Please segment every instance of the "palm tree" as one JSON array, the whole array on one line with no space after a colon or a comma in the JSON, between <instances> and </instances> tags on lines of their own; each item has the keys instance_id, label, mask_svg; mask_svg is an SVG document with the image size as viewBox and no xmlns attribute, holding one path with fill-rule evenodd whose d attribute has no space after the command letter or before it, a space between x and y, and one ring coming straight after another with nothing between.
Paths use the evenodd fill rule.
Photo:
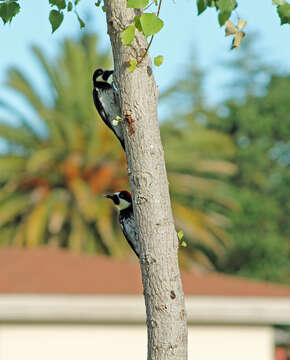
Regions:
<instances>
[{"instance_id":1,"label":"palm tree","mask_svg":"<svg viewBox=\"0 0 290 360\"><path fill-rule=\"evenodd\" d=\"M45 54L36 46L32 50L46 79L42 91L37 91L23 72L18 69L10 69L8 77L8 86L24 99L34 112L39 120L39 125L32 126L30 121L14 107L2 101L1 108L6 110L13 118L18 120L18 126L13 126L2 119L0 126L0 135L6 143L6 151L0 155L0 243L5 244L14 244L32 247L42 244L51 244L79 251L97 252L119 256L126 250L126 245L120 246L118 237L115 232L116 226L112 227L112 208L110 203L103 198L102 194L127 187L125 156L108 130L99 119L92 102L91 89L91 76L96 67L110 68L111 62L108 52L100 53L97 49L98 42L96 36L86 34L78 41L66 40L62 45L62 52L54 62L48 60Z\"/></svg>"}]
</instances>

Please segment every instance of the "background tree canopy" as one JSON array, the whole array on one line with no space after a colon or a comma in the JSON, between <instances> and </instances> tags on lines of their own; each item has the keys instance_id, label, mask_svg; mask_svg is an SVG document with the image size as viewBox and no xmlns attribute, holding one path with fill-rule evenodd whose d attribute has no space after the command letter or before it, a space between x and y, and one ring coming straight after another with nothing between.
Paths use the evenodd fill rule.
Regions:
<instances>
[{"instance_id":1,"label":"background tree canopy","mask_svg":"<svg viewBox=\"0 0 290 360\"><path fill-rule=\"evenodd\" d=\"M196 65L183 75L185 77L163 95L171 100L166 103L180 104L174 107L178 112L173 112L172 123L192 139L196 136L196 129L190 127L190 121L198 128L216 131L221 141L214 146L215 142L205 143L205 148L200 141L194 141L203 155L211 151L213 157L223 154L225 159L230 158L237 169L230 178L224 178L223 187L213 186L215 196L230 194L230 206L218 209L215 204L206 201L202 203L206 211L216 211L220 214L225 214L230 221L228 232L232 242L225 249L225 254L211 257L217 270L224 272L274 281L290 282L290 239L289 222L290 208L289 187L290 173L289 169L290 159L290 121L289 117L290 107L289 99L290 87L290 75L280 74L268 66L255 51L255 37L249 37L235 61L224 63L233 70L234 75L231 82L221 90L229 94L228 99L214 108L209 108L205 103L206 96L202 91L204 80L203 73ZM193 198L186 197L193 205L200 201L200 195ZM224 171L229 170L227 175L231 175L229 165L221 167ZM165 145L172 140L166 135L164 139ZM180 150L187 146L180 140ZM211 180L217 176L210 173ZM185 161L182 155L181 162Z\"/></svg>"}]
</instances>

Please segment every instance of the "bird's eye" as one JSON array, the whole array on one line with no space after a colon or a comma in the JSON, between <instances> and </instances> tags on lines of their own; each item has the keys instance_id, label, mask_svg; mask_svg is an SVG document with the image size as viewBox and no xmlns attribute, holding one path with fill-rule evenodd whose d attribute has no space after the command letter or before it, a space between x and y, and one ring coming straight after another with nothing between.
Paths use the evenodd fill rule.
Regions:
<instances>
[{"instance_id":1,"label":"bird's eye","mask_svg":"<svg viewBox=\"0 0 290 360\"><path fill-rule=\"evenodd\" d=\"M113 195L113 200L116 205L119 205L120 203L119 197L117 195Z\"/></svg>"}]
</instances>

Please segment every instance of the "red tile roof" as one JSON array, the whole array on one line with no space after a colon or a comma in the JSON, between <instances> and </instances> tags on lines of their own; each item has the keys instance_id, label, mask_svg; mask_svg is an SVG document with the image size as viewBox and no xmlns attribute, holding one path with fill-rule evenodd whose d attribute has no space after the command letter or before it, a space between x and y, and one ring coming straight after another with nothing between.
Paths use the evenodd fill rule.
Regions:
<instances>
[{"instance_id":1,"label":"red tile roof","mask_svg":"<svg viewBox=\"0 0 290 360\"><path fill-rule=\"evenodd\" d=\"M107 257L71 253L65 250L46 247L32 249L6 248L0 248L0 293L14 293L61 294L142 294L142 287L140 270L138 264L118 261ZM184 289L186 295L233 296L245 296L290 297L290 287L244 279L236 277L214 273L199 274L182 271L182 278Z\"/></svg>"}]
</instances>

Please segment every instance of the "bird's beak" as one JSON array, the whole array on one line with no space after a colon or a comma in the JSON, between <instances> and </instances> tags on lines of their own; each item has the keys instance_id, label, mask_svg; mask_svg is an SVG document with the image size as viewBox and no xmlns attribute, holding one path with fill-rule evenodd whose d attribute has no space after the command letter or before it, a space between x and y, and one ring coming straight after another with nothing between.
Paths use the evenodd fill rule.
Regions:
<instances>
[{"instance_id":1,"label":"bird's beak","mask_svg":"<svg viewBox=\"0 0 290 360\"><path fill-rule=\"evenodd\" d=\"M108 194L103 196L106 198L110 198L109 199L113 200L113 195Z\"/></svg>"}]
</instances>

